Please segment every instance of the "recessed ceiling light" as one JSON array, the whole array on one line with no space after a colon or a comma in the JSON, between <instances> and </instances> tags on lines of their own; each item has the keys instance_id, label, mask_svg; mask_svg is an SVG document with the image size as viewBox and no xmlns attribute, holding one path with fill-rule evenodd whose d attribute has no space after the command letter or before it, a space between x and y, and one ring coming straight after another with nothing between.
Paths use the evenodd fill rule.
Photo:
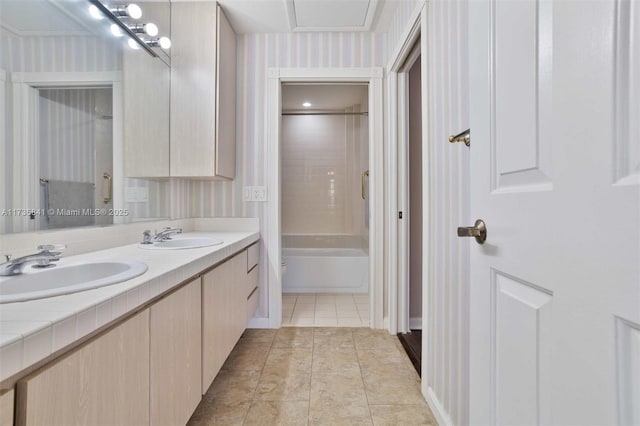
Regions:
<instances>
[{"instance_id":1,"label":"recessed ceiling light","mask_svg":"<svg viewBox=\"0 0 640 426\"><path fill-rule=\"evenodd\" d=\"M310 107L313 105L309 102L305 102L301 105L304 107Z\"/></svg>"}]
</instances>

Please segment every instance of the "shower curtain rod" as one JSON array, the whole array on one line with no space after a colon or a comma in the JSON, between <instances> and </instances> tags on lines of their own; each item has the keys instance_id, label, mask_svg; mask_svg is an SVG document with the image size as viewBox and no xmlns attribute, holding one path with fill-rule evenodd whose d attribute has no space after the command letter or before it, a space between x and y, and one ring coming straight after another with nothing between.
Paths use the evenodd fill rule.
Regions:
<instances>
[{"instance_id":1,"label":"shower curtain rod","mask_svg":"<svg viewBox=\"0 0 640 426\"><path fill-rule=\"evenodd\" d=\"M368 112L314 112L298 111L283 111L281 114L284 116L310 115L364 115L368 115Z\"/></svg>"}]
</instances>

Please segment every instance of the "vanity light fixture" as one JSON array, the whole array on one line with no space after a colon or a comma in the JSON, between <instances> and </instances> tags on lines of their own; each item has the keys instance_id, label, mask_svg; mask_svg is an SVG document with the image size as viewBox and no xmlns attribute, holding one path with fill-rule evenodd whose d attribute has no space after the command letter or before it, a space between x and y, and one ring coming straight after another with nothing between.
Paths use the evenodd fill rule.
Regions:
<instances>
[{"instance_id":1,"label":"vanity light fixture","mask_svg":"<svg viewBox=\"0 0 640 426\"><path fill-rule=\"evenodd\" d=\"M147 41L146 42L147 45L151 47L161 47L161 48L166 50L170 48L171 46L171 42L169 38L167 37L160 37L159 39L155 39Z\"/></svg>"},{"instance_id":2,"label":"vanity light fixture","mask_svg":"<svg viewBox=\"0 0 640 426\"><path fill-rule=\"evenodd\" d=\"M139 19L142 15L142 11L139 6L132 3L131 4L110 8L103 4L101 0L89 0L90 3L101 13L114 23L110 27L112 34L118 37L126 35L130 37L128 44L132 49L135 44L138 48L142 48L153 57L159 57L156 53L143 39L126 24L123 19L127 22L128 18ZM154 24L148 23L146 24L133 26L138 33L146 33L153 37L158 34L158 27Z\"/></svg>"},{"instance_id":3,"label":"vanity light fixture","mask_svg":"<svg viewBox=\"0 0 640 426\"><path fill-rule=\"evenodd\" d=\"M310 102L306 101L301 105L306 108L313 106L312 105Z\"/></svg>"},{"instance_id":4,"label":"vanity light fixture","mask_svg":"<svg viewBox=\"0 0 640 426\"><path fill-rule=\"evenodd\" d=\"M158 35L158 26L152 23L147 23L145 24L138 24L129 27L134 33L139 34L143 34L143 33L148 35L154 37Z\"/></svg>"},{"instance_id":5,"label":"vanity light fixture","mask_svg":"<svg viewBox=\"0 0 640 426\"><path fill-rule=\"evenodd\" d=\"M117 17L129 17L136 20L141 18L142 14L141 8L137 5L132 3L132 4L118 6L110 10L113 15Z\"/></svg>"}]
</instances>

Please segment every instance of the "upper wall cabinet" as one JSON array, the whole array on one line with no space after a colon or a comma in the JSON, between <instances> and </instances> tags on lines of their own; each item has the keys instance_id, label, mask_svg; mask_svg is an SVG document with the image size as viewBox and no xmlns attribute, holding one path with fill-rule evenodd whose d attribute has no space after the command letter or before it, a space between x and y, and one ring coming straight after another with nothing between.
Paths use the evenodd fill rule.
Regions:
<instances>
[{"instance_id":1,"label":"upper wall cabinet","mask_svg":"<svg viewBox=\"0 0 640 426\"><path fill-rule=\"evenodd\" d=\"M131 50L123 52L123 109L124 117L125 175L129 177L148 178L165 178L169 176L169 115L170 71L168 66L163 62L151 56L138 51Z\"/></svg>"},{"instance_id":2,"label":"upper wall cabinet","mask_svg":"<svg viewBox=\"0 0 640 426\"><path fill-rule=\"evenodd\" d=\"M236 93L236 38L233 30L219 5L213 2L173 2L172 7L172 19L171 30L172 47L170 134L170 176L204 179L233 179L235 175L235 125Z\"/></svg>"}]
</instances>

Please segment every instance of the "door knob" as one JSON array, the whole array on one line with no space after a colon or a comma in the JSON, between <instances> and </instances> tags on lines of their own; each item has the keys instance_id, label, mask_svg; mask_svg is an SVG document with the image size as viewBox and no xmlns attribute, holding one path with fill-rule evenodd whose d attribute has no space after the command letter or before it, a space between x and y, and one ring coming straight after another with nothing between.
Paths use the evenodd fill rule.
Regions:
<instances>
[{"instance_id":1,"label":"door knob","mask_svg":"<svg viewBox=\"0 0 640 426\"><path fill-rule=\"evenodd\" d=\"M482 244L485 242L487 234L486 226L483 220L478 219L473 227L457 227L457 233L458 237L475 237L477 243Z\"/></svg>"}]
</instances>

